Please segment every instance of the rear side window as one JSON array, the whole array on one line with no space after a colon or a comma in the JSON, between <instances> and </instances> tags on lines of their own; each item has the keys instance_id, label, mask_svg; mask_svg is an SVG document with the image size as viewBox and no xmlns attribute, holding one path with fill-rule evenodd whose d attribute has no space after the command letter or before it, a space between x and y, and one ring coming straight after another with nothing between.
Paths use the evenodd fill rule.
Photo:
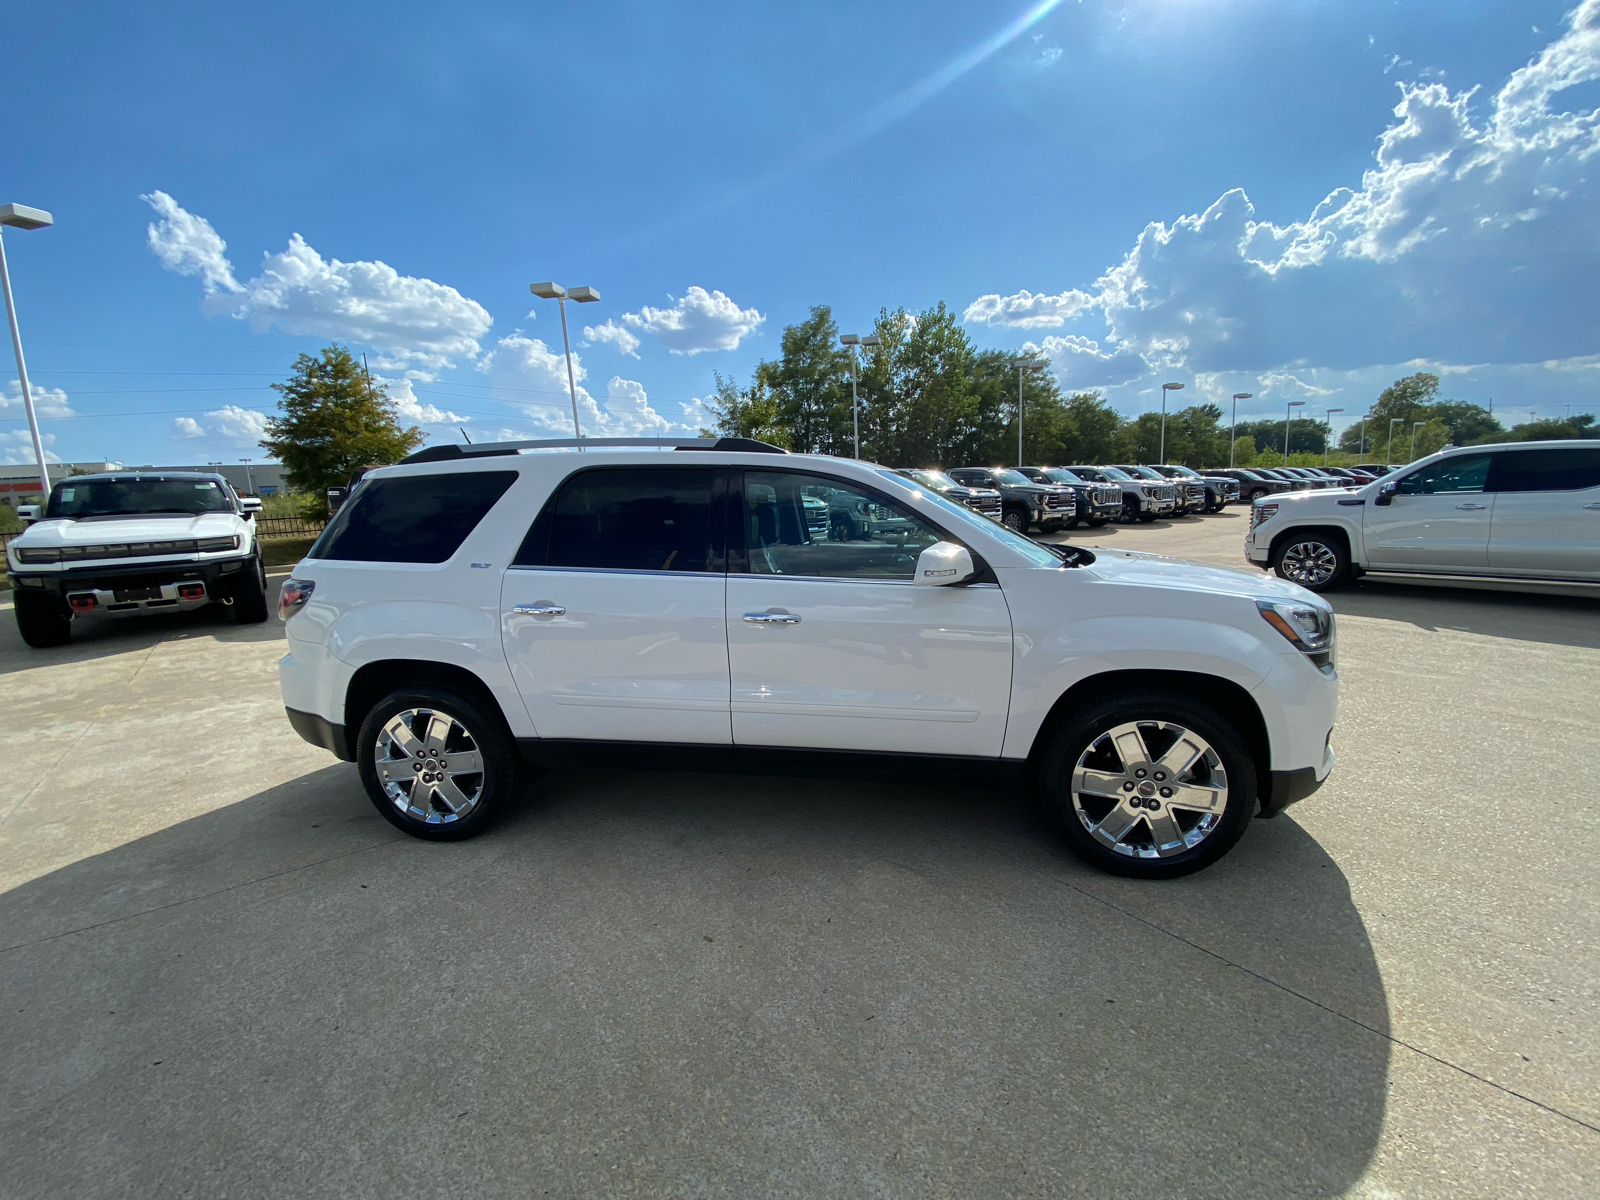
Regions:
<instances>
[{"instance_id":1,"label":"rear side window","mask_svg":"<svg viewBox=\"0 0 1600 1200\"><path fill-rule=\"evenodd\" d=\"M419 563L442 563L449 559L475 527L517 478L515 471L417 475L377 479L363 484L349 503L342 508L309 552L309 558L350 561Z\"/></svg>"},{"instance_id":2,"label":"rear side window","mask_svg":"<svg viewBox=\"0 0 1600 1200\"><path fill-rule=\"evenodd\" d=\"M1490 492L1517 492L1582 490L1600 486L1600 449L1556 448L1499 452L1495 454L1488 487Z\"/></svg>"},{"instance_id":3,"label":"rear side window","mask_svg":"<svg viewBox=\"0 0 1600 1200\"><path fill-rule=\"evenodd\" d=\"M710 547L714 470L694 468L623 468L584 471L568 480L536 522L517 557L516 564L618 570L705 572L713 557Z\"/></svg>"}]
</instances>

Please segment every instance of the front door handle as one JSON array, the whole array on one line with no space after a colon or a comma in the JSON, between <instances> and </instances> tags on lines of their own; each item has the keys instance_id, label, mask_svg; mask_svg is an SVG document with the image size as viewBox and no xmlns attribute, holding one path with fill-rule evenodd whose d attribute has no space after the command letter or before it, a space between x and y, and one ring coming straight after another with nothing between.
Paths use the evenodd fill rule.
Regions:
<instances>
[{"instance_id":1,"label":"front door handle","mask_svg":"<svg viewBox=\"0 0 1600 1200\"><path fill-rule=\"evenodd\" d=\"M767 625L777 624L782 625L795 625L801 623L801 617L793 614L783 613L754 612L744 614L742 620L747 623Z\"/></svg>"},{"instance_id":2,"label":"front door handle","mask_svg":"<svg viewBox=\"0 0 1600 1200\"><path fill-rule=\"evenodd\" d=\"M1487 505L1475 503L1463 503L1456 506L1457 510L1481 510L1487 508Z\"/></svg>"},{"instance_id":3,"label":"front door handle","mask_svg":"<svg viewBox=\"0 0 1600 1200\"><path fill-rule=\"evenodd\" d=\"M550 604L541 604L537 605L515 605L512 611L518 615L547 616L558 616L565 615L566 609L562 606Z\"/></svg>"},{"instance_id":4,"label":"front door handle","mask_svg":"<svg viewBox=\"0 0 1600 1200\"><path fill-rule=\"evenodd\" d=\"M1595 503L1590 503L1583 506L1586 510L1600 510L1600 502Z\"/></svg>"}]
</instances>

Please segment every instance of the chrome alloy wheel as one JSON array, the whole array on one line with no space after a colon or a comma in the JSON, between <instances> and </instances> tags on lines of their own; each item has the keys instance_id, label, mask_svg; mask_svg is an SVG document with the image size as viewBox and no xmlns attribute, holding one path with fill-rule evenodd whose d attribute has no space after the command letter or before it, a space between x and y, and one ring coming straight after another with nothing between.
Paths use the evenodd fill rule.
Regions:
<instances>
[{"instance_id":1,"label":"chrome alloy wheel","mask_svg":"<svg viewBox=\"0 0 1600 1200\"><path fill-rule=\"evenodd\" d=\"M485 782L482 752L468 729L452 715L432 708L405 709L386 722L374 743L374 769L380 785L395 808L416 821L448 826L474 812L482 796Z\"/></svg>"},{"instance_id":2,"label":"chrome alloy wheel","mask_svg":"<svg viewBox=\"0 0 1600 1200\"><path fill-rule=\"evenodd\" d=\"M1167 858L1194 848L1216 830L1225 812L1229 794L1226 773L1215 749L1200 735L1169 721L1140 721L1118 725L1098 736L1079 759L1072 774L1071 797L1074 813L1091 836L1116 853L1135 858Z\"/></svg>"},{"instance_id":3,"label":"chrome alloy wheel","mask_svg":"<svg viewBox=\"0 0 1600 1200\"><path fill-rule=\"evenodd\" d=\"M1320 541L1309 540L1294 543L1285 549L1281 558L1281 570L1284 577L1303 586L1316 587L1327 584L1334 576L1338 569L1338 560L1332 550Z\"/></svg>"}]
</instances>

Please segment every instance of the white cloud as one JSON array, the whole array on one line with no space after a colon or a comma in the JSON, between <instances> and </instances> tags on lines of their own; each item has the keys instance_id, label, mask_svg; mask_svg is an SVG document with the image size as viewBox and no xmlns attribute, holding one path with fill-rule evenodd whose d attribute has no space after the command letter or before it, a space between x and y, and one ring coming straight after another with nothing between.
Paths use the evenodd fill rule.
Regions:
<instances>
[{"instance_id":1,"label":"white cloud","mask_svg":"<svg viewBox=\"0 0 1600 1200\"><path fill-rule=\"evenodd\" d=\"M282 253L265 255L259 276L240 285L225 254L226 245L205 220L183 210L171 197L160 191L141 197L161 214L162 221L149 227L149 245L167 269L186 275L200 275L206 293L205 312L249 321L256 333L276 328L291 334L346 340L374 348L380 368L435 371L452 365L456 358L476 358L493 322L487 310L449 286L403 275L383 262L326 260L295 233Z\"/></svg>"},{"instance_id":2,"label":"white cloud","mask_svg":"<svg viewBox=\"0 0 1600 1200\"><path fill-rule=\"evenodd\" d=\"M258 442L265 433L266 414L232 405L205 413L210 429L210 435L231 442L241 444L253 444Z\"/></svg>"},{"instance_id":3,"label":"white cloud","mask_svg":"<svg viewBox=\"0 0 1600 1200\"><path fill-rule=\"evenodd\" d=\"M1142 377L1152 366L1142 355L1124 347L1101 348L1098 342L1078 335L1046 336L1041 344L1025 343L1023 350L1043 354L1051 360L1052 366L1064 386L1076 390L1112 387Z\"/></svg>"},{"instance_id":4,"label":"white cloud","mask_svg":"<svg viewBox=\"0 0 1600 1200\"><path fill-rule=\"evenodd\" d=\"M447 424L458 425L466 421L466 417L418 400L413 389L413 382L410 378L388 379L377 376L374 381L387 385L387 393L402 424L428 425L433 424Z\"/></svg>"},{"instance_id":5,"label":"white cloud","mask_svg":"<svg viewBox=\"0 0 1600 1200\"><path fill-rule=\"evenodd\" d=\"M1060 59L1065 51L1060 47L1045 47L1036 61L1037 66L1043 69L1048 68Z\"/></svg>"},{"instance_id":6,"label":"white cloud","mask_svg":"<svg viewBox=\"0 0 1600 1200\"><path fill-rule=\"evenodd\" d=\"M966 320L1025 327L1103 313L1106 331L1096 345L1061 345L1070 362L1096 366L1113 353L1192 373L1250 373L1241 391L1278 372L1336 390L1333 375L1417 360L1435 364L1560 362L1591 353L1600 341L1600 207L1588 178L1600 153L1600 110L1568 111L1563 90L1600 77L1600 0L1586 0L1570 14L1567 30L1488 98L1437 83L1402 83L1394 121L1380 137L1374 163L1355 187L1338 187L1304 219L1281 225L1260 219L1242 190L1228 191L1202 213L1148 225L1124 259L1086 291L1068 290L1057 296L983 296L968 309Z\"/></svg>"},{"instance_id":7,"label":"white cloud","mask_svg":"<svg viewBox=\"0 0 1600 1200\"><path fill-rule=\"evenodd\" d=\"M626 325L653 335L674 354L693 355L708 351L736 349L742 338L755 330L766 318L754 308L742 309L722 291L709 292L698 286L692 286L671 308L659 309L646 306L638 313L623 313L622 320Z\"/></svg>"},{"instance_id":8,"label":"white cloud","mask_svg":"<svg viewBox=\"0 0 1600 1200\"><path fill-rule=\"evenodd\" d=\"M530 339L519 333L503 338L483 359L479 368L494 379L493 399L520 408L536 427L535 433L555 437L572 436L572 413L564 354L555 352L540 339ZM585 436L598 437L648 436L676 436L697 428L667 419L651 405L644 384L615 375L608 381L604 400L597 399L583 384L588 377L580 354L573 353L573 367L580 422ZM516 436L530 436L526 430Z\"/></svg>"},{"instance_id":9,"label":"white cloud","mask_svg":"<svg viewBox=\"0 0 1600 1200\"><path fill-rule=\"evenodd\" d=\"M37 462L29 429L23 429L18 431L0 432L0 462L10 465L19 465ZM45 455L47 462L62 462L60 456L47 448L57 440L54 434L41 433L41 441L46 448Z\"/></svg>"},{"instance_id":10,"label":"white cloud","mask_svg":"<svg viewBox=\"0 0 1600 1200\"><path fill-rule=\"evenodd\" d=\"M615 345L619 353L638 358L637 350L640 344L640 339L614 320L609 320L602 325L585 327L583 340L585 345L610 342Z\"/></svg>"},{"instance_id":11,"label":"white cloud","mask_svg":"<svg viewBox=\"0 0 1600 1200\"><path fill-rule=\"evenodd\" d=\"M173 440L190 440L204 438L208 435L206 429L202 426L193 417L182 416L174 419L171 435Z\"/></svg>"},{"instance_id":12,"label":"white cloud","mask_svg":"<svg viewBox=\"0 0 1600 1200\"><path fill-rule=\"evenodd\" d=\"M75 411L70 407L67 394L63 389L44 387L30 381L30 392L38 419L56 419L76 416ZM0 411L15 408L20 415L24 410L19 379L11 379L0 394Z\"/></svg>"},{"instance_id":13,"label":"white cloud","mask_svg":"<svg viewBox=\"0 0 1600 1200\"><path fill-rule=\"evenodd\" d=\"M1259 395L1275 395L1287 397L1320 397L1332 395L1335 389L1321 387L1303 380L1292 373L1284 371L1266 373L1258 378Z\"/></svg>"},{"instance_id":14,"label":"white cloud","mask_svg":"<svg viewBox=\"0 0 1600 1200\"><path fill-rule=\"evenodd\" d=\"M984 295L970 304L963 314L963 323L1022 328L1057 328L1098 304L1098 298L1079 290L1070 289L1058 295L1034 294L1026 290L1004 297L997 294Z\"/></svg>"}]
</instances>

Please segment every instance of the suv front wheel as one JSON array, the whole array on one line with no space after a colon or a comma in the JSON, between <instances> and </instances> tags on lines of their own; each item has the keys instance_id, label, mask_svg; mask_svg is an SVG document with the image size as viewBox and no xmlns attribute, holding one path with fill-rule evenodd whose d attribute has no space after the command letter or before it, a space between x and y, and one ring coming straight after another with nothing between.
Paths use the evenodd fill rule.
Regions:
<instances>
[{"instance_id":1,"label":"suv front wheel","mask_svg":"<svg viewBox=\"0 0 1600 1200\"><path fill-rule=\"evenodd\" d=\"M1070 848L1087 862L1110 873L1149 879L1171 878L1192 873L1221 858L1238 840L1256 809L1256 777L1252 758L1235 727L1218 710L1180 693L1150 692L1107 701L1071 718L1050 740L1039 763L1042 802L1058 823Z\"/></svg>"},{"instance_id":2,"label":"suv front wheel","mask_svg":"<svg viewBox=\"0 0 1600 1200\"><path fill-rule=\"evenodd\" d=\"M427 840L458 840L473 836L489 824L520 795L525 777L516 745L502 725L471 702L446 690L424 687L394 692L375 705L362 723L357 742L357 763L364 786L381 814L402 831Z\"/></svg>"}]
</instances>

